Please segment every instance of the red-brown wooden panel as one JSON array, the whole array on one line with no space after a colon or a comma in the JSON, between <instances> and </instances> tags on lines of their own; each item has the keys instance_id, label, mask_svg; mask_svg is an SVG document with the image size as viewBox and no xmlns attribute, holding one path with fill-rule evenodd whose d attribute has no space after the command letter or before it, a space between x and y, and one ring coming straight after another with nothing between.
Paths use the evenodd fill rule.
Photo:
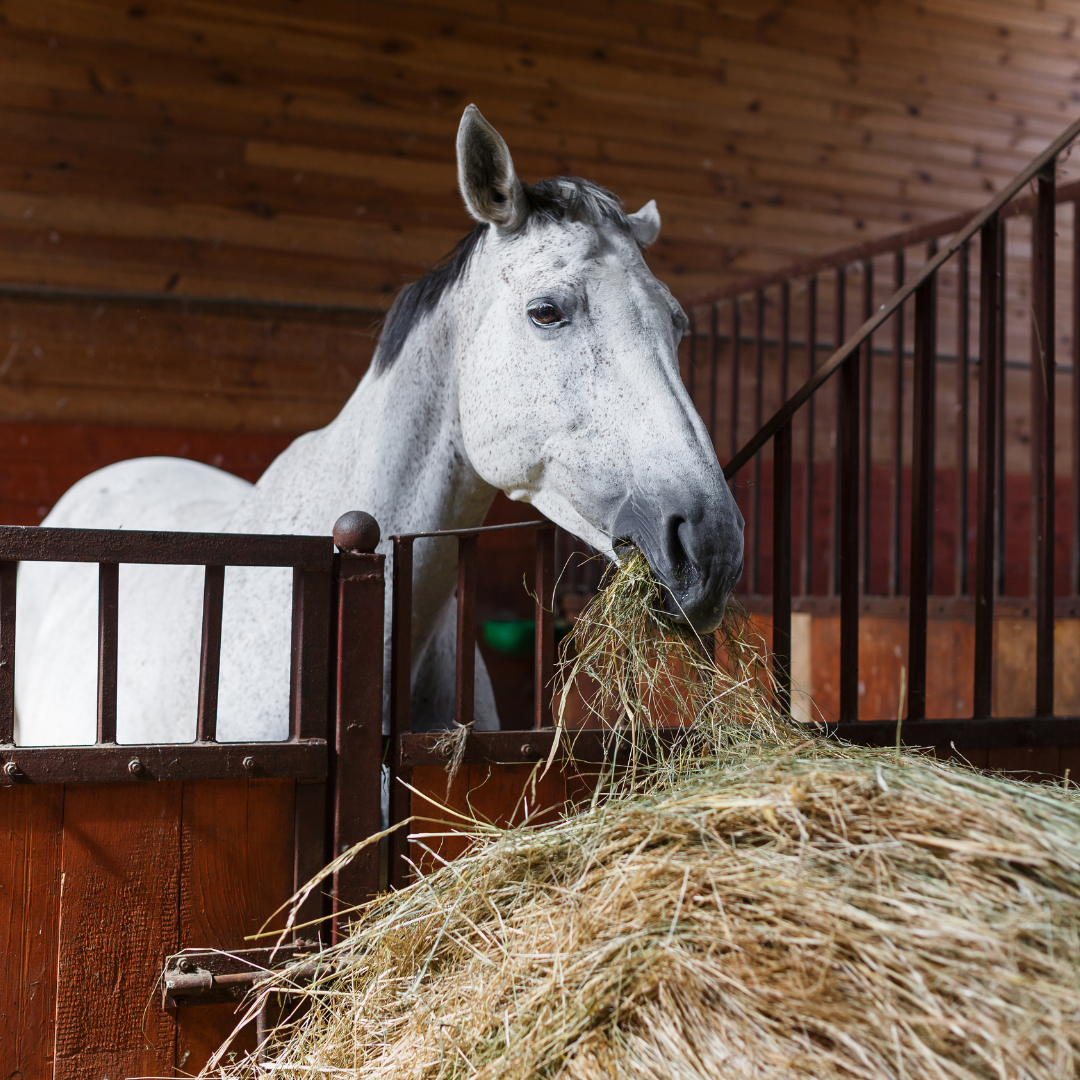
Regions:
<instances>
[{"instance_id":1,"label":"red-brown wooden panel","mask_svg":"<svg viewBox=\"0 0 1080 1080\"><path fill-rule=\"evenodd\" d=\"M60 873L64 788L58 784L37 787L19 786L0 788L0 1076L17 1080L48 1080L52 1076L55 1010L57 929L60 898Z\"/></svg>"},{"instance_id":2,"label":"red-brown wooden panel","mask_svg":"<svg viewBox=\"0 0 1080 1080\"><path fill-rule=\"evenodd\" d=\"M185 782L183 795L182 846L179 923L179 947L234 949L253 947L264 942L246 941L292 894L294 782L285 780ZM177 1067L195 1074L235 1028L238 1017L234 1005L221 1004L177 1009ZM238 1051L255 1049L254 1030L246 1030L232 1046ZM271 925L283 926L284 914Z\"/></svg>"},{"instance_id":3,"label":"red-brown wooden panel","mask_svg":"<svg viewBox=\"0 0 1080 1080\"><path fill-rule=\"evenodd\" d=\"M1018 747L989 749L987 757L987 766L989 770L1009 773L1013 778L1035 781L1044 781L1060 775L1060 746L1053 745L1038 747Z\"/></svg>"},{"instance_id":4,"label":"red-brown wooden panel","mask_svg":"<svg viewBox=\"0 0 1080 1080\"><path fill-rule=\"evenodd\" d=\"M526 813L526 802L530 821L547 823L555 820L564 803L567 784L562 770L555 766L541 779L537 770L535 791L532 782L534 766L525 764L489 766L483 765L462 766L447 795L447 773L440 767L420 767L413 770L411 783L416 790L430 797L433 803L414 793L411 800L412 813L427 820L414 821L410 827L412 833L450 832L457 829L467 830L467 823L438 809L442 806L474 819L502 826L521 823ZM469 841L463 836L426 837L422 843L444 859L454 859L466 850ZM411 846L413 861L427 871L438 864L414 842Z\"/></svg>"},{"instance_id":5,"label":"red-brown wooden panel","mask_svg":"<svg viewBox=\"0 0 1080 1080\"><path fill-rule=\"evenodd\" d=\"M65 790L62 888L57 985L55 1080L90 1080L171 1075L175 1051L175 1024L157 1005L158 981L166 955L176 950L180 860L181 784L157 782L144 784L71 784Z\"/></svg>"}]
</instances>

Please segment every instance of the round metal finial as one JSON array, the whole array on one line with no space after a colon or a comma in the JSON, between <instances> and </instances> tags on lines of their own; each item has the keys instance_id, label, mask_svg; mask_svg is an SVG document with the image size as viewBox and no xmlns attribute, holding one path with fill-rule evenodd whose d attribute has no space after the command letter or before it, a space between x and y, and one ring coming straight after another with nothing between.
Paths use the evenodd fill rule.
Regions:
<instances>
[{"instance_id":1,"label":"round metal finial","mask_svg":"<svg viewBox=\"0 0 1080 1080\"><path fill-rule=\"evenodd\" d=\"M333 539L338 548L343 551L357 554L374 552L380 538L380 528L373 515L360 511L351 511L342 515L336 522L333 529Z\"/></svg>"}]
</instances>

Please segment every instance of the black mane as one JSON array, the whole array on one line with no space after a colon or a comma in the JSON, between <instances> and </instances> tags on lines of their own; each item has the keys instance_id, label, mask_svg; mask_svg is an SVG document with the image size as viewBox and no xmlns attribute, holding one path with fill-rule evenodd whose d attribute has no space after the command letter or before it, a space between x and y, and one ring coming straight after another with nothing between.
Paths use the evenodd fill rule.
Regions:
<instances>
[{"instance_id":1,"label":"black mane","mask_svg":"<svg viewBox=\"0 0 1080 1080\"><path fill-rule=\"evenodd\" d=\"M393 364L409 335L419 321L433 310L446 290L457 282L465 270L473 253L489 226L481 222L455 246L452 251L423 277L403 287L387 315L373 361L376 372L382 374ZM620 200L611 192L589 181L574 177L560 177L522 186L529 211L518 231L523 231L532 220L545 224L572 221L599 226L612 226L629 235L631 226Z\"/></svg>"}]
</instances>

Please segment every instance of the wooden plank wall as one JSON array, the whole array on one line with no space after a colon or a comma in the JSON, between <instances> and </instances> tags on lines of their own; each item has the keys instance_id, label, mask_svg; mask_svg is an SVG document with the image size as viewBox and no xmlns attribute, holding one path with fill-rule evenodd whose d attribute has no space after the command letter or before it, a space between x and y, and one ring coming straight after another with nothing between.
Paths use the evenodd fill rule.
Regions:
<instances>
[{"instance_id":1,"label":"wooden plank wall","mask_svg":"<svg viewBox=\"0 0 1080 1080\"><path fill-rule=\"evenodd\" d=\"M233 1029L237 1018L231 1005L202 1006L168 1013L160 1008L159 978L165 955L186 947L239 948L292 893L293 782L266 780L217 782L0 786L0 1075L31 1080L99 1080L103 1077L161 1076L196 1072ZM253 1048L254 1033L248 1031L236 1046Z\"/></svg>"},{"instance_id":2,"label":"wooden plank wall","mask_svg":"<svg viewBox=\"0 0 1080 1080\"><path fill-rule=\"evenodd\" d=\"M1080 65L1073 10L1067 0L793 0L555 0L543 6L499 0L434 0L388 4L339 0L3 0L0 9L0 280L203 296L238 296L379 309L403 282L444 253L469 225L454 185L453 136L463 105L474 100L506 134L524 179L574 172L610 186L633 207L656 196L666 227L649 260L681 297L736 277L979 204L1060 130L1080 106L1073 80ZM124 335L114 329L91 357L48 355L36 359L81 372L65 407L77 411L88 367L104 378L109 348L126 349ZM207 416L207 426L303 429L320 421L300 402L295 415ZM149 398L142 420L136 404L97 419L115 423L170 423ZM13 407L21 418L47 417L57 398L26 393ZM123 372L115 371L105 394L123 398ZM292 351L296 372L319 349ZM23 352L11 363L34 369L36 354Z\"/></svg>"}]
</instances>

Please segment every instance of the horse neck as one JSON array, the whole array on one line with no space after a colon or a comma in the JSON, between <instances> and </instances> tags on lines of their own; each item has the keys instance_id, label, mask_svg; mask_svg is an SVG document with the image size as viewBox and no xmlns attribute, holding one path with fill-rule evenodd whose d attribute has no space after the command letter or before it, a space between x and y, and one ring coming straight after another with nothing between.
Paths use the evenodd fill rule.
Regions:
<instances>
[{"instance_id":1,"label":"horse neck","mask_svg":"<svg viewBox=\"0 0 1080 1080\"><path fill-rule=\"evenodd\" d=\"M389 551L388 537L396 533L481 526L496 491L474 471L464 447L458 410L456 347L464 337L455 324L458 307L446 298L415 327L387 371L368 371L340 414L327 427L299 438L270 466L229 525L239 531L329 533L337 516L349 510L364 510L376 516L384 538L379 550ZM452 541L422 541L415 546L414 583L418 624L429 624L452 591L456 555Z\"/></svg>"}]
</instances>

